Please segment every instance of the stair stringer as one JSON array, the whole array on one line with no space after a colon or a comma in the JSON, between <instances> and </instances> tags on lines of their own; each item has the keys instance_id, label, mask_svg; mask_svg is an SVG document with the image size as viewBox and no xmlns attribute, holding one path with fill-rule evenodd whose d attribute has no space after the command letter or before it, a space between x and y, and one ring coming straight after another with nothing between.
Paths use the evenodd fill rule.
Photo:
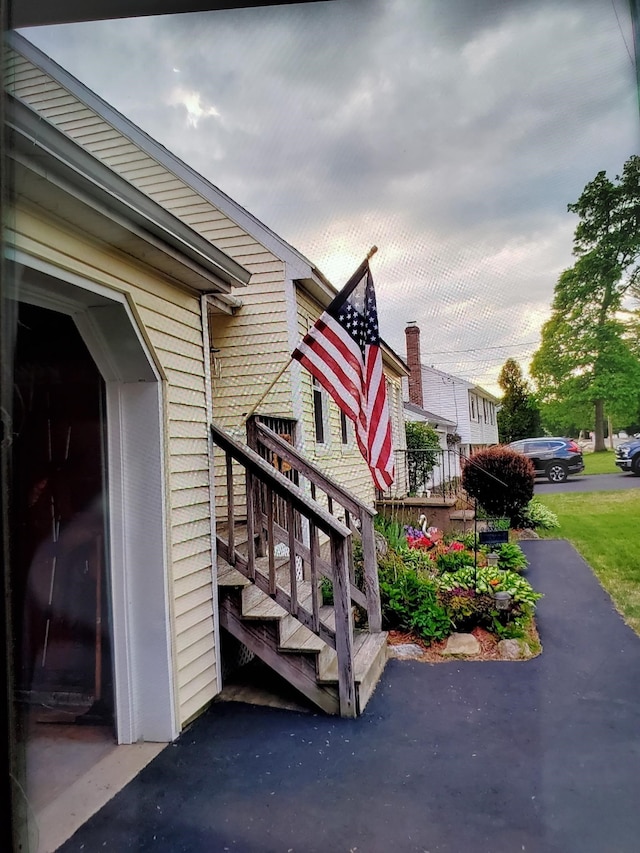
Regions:
<instances>
[{"instance_id":1,"label":"stair stringer","mask_svg":"<svg viewBox=\"0 0 640 853\"><path fill-rule=\"evenodd\" d=\"M241 594L233 589L221 591L220 604L220 625L246 646L259 658L317 706L327 713L334 715L339 714L339 702L337 686L334 682L317 683L317 651L313 650L306 652L283 651L279 647L279 623L282 617L253 618L247 619L242 616L241 607Z\"/></svg>"}]
</instances>

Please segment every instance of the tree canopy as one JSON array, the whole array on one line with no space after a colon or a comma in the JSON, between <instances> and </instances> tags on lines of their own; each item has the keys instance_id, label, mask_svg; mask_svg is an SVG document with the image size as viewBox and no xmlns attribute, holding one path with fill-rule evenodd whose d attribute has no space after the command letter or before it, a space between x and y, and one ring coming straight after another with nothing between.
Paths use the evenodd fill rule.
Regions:
<instances>
[{"instance_id":1,"label":"tree canopy","mask_svg":"<svg viewBox=\"0 0 640 853\"><path fill-rule=\"evenodd\" d=\"M640 157L634 155L624 165L623 172L612 181L602 171L587 185L577 202L567 207L580 218L574 236L573 252L577 259L572 267L561 274L555 288L551 317L543 326L541 344L532 361L531 372L536 381L541 399L550 408L557 420L582 419L595 430L595 450L604 449L604 419L606 414L620 423L628 422L637 412L640 393L640 362L624 311L625 301L640 285Z\"/></svg>"},{"instance_id":2,"label":"tree canopy","mask_svg":"<svg viewBox=\"0 0 640 853\"><path fill-rule=\"evenodd\" d=\"M498 413L497 420L500 442L508 443L521 439L541 435L541 425L540 410L529 384L523 375L521 367L513 358L508 358L502 368L498 382L504 393Z\"/></svg>"}]
</instances>

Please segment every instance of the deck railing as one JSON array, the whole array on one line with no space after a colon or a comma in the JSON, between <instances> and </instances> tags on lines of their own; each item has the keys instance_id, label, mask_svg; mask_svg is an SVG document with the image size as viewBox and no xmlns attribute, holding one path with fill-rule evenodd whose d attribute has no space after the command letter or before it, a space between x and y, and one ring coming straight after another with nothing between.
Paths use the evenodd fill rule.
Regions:
<instances>
[{"instance_id":1,"label":"deck railing","mask_svg":"<svg viewBox=\"0 0 640 853\"><path fill-rule=\"evenodd\" d=\"M258 418L251 418L247 425L247 438L249 446L268 459L276 467L281 468L283 462L301 488L307 492L315 503L324 506L332 516L338 516L360 542L362 547L362 577L356 576L351 542L347 553L351 591L354 597L366 611L369 632L380 633L382 623L375 538L373 520L377 511L366 505L356 496L331 478L320 471L311 463L291 444L284 440ZM360 603L364 592L365 601Z\"/></svg>"},{"instance_id":2,"label":"deck railing","mask_svg":"<svg viewBox=\"0 0 640 853\"><path fill-rule=\"evenodd\" d=\"M461 458L457 449L449 449L435 448L433 449L411 449L395 451L394 458L396 473L396 483L403 483L407 491L404 496L426 496L446 499L455 497L459 490L461 471ZM399 497L395 483L391 490L381 495L383 497Z\"/></svg>"},{"instance_id":3,"label":"deck railing","mask_svg":"<svg viewBox=\"0 0 640 853\"><path fill-rule=\"evenodd\" d=\"M211 429L212 442L225 454L226 490L229 497L224 534L216 537L219 554L303 624L324 640L337 653L340 715L356 716L356 697L354 669L353 604L366 610L370 630L380 630L380 600L372 601L373 589L377 590L377 571L375 587L369 578L366 595L353 584L350 575L353 529L336 518L310 495L286 477L255 450L239 442L213 423ZM251 426L260 436L260 441L287 460L288 464L302 465L302 459L293 448L266 427L254 421ZM243 477L246 497L247 550L244 554L235 541L237 519L234 498L235 479ZM320 583L323 576L333 584L333 613L330 618L321 618L321 600ZM306 477L312 477L335 502L340 488L304 463ZM339 500L347 500L349 518L363 518L362 509L343 492ZM277 499L286 507L287 525L283 526L275 518L274 506ZM375 544L371 525L370 545L375 559ZM320 547L320 534L326 538L329 549ZM371 520L374 510L365 513ZM296 514L301 520L302 524L296 524Z\"/></svg>"}]
</instances>

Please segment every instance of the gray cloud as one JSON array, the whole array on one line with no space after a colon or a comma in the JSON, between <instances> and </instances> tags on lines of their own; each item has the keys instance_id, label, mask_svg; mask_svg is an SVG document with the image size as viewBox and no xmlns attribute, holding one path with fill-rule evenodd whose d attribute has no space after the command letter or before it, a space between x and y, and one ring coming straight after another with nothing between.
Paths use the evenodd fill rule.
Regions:
<instances>
[{"instance_id":1,"label":"gray cloud","mask_svg":"<svg viewBox=\"0 0 640 853\"><path fill-rule=\"evenodd\" d=\"M335 2L45 28L25 32L28 37L143 128L296 246L340 285L373 242L381 248L373 263L383 335L402 354L404 321L415 318L423 328L423 351L435 364L491 385L502 362L511 355L527 360L547 312L557 276L570 262L574 219L565 209L600 168L614 175L637 148L638 115L628 13L618 0L568 0L564 2L381 0L377 2ZM437 355L444 350L473 350L455 355Z\"/></svg>"}]
</instances>

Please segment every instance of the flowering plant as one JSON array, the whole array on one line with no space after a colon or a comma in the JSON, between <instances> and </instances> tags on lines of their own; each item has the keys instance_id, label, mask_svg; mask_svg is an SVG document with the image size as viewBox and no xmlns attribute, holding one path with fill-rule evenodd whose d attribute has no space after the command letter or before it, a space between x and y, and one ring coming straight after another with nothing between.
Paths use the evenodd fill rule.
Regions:
<instances>
[{"instance_id":1,"label":"flowering plant","mask_svg":"<svg viewBox=\"0 0 640 853\"><path fill-rule=\"evenodd\" d=\"M442 539L442 535L441 531L434 527L429 527L426 533L421 529L410 525L405 527L405 533L407 544L410 549L424 550L428 550L434 547Z\"/></svg>"},{"instance_id":2,"label":"flowering plant","mask_svg":"<svg viewBox=\"0 0 640 853\"><path fill-rule=\"evenodd\" d=\"M405 529L406 538L408 547L412 549L425 550L432 548L435 543L434 540L420 529L409 526L408 525Z\"/></svg>"}]
</instances>

